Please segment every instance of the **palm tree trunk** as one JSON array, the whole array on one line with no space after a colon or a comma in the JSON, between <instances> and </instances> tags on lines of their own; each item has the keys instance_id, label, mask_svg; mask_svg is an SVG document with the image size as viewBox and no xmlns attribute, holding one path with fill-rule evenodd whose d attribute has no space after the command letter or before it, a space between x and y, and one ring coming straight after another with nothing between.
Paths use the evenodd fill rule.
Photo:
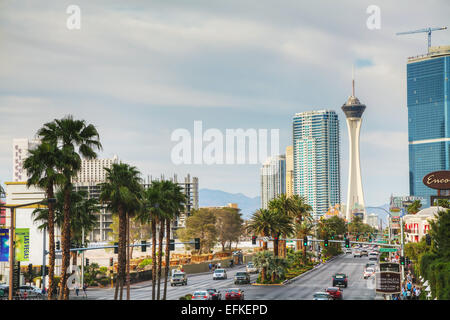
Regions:
<instances>
[{"instance_id":1,"label":"palm tree trunk","mask_svg":"<svg viewBox=\"0 0 450 320\"><path fill-rule=\"evenodd\" d=\"M160 289L161 281L162 261L162 253L164 234L164 221L165 221L162 217L160 220L159 246L158 251L158 272L157 281L158 279L157 288L157 300L160 300Z\"/></svg>"},{"instance_id":2,"label":"palm tree trunk","mask_svg":"<svg viewBox=\"0 0 450 320\"><path fill-rule=\"evenodd\" d=\"M161 300L166 300L167 294L167 283L170 265L170 251L169 247L170 237L170 220L166 218L166 240L165 253L166 251L165 260L165 275L163 299Z\"/></svg>"},{"instance_id":3,"label":"palm tree trunk","mask_svg":"<svg viewBox=\"0 0 450 320\"><path fill-rule=\"evenodd\" d=\"M152 231L152 300L155 300L156 278L157 261L156 256L156 244L157 246L156 239L156 232L157 228L156 227L157 221L156 217L152 217L151 225Z\"/></svg>"},{"instance_id":4,"label":"palm tree trunk","mask_svg":"<svg viewBox=\"0 0 450 320\"><path fill-rule=\"evenodd\" d=\"M277 257L279 252L278 253L279 247L278 243L279 241L277 238L276 241L275 239L273 243L274 245L274 249L273 247L274 252L274 256Z\"/></svg>"},{"instance_id":5,"label":"palm tree trunk","mask_svg":"<svg viewBox=\"0 0 450 320\"><path fill-rule=\"evenodd\" d=\"M118 271L119 293L119 300L123 300L123 287L125 278L126 268L126 231L127 225L126 214L123 208L119 208L119 242Z\"/></svg>"},{"instance_id":6,"label":"palm tree trunk","mask_svg":"<svg viewBox=\"0 0 450 320\"><path fill-rule=\"evenodd\" d=\"M126 273L127 291L127 300L130 300L130 221L129 214L127 211L127 268Z\"/></svg>"},{"instance_id":7,"label":"palm tree trunk","mask_svg":"<svg viewBox=\"0 0 450 320\"><path fill-rule=\"evenodd\" d=\"M68 275L67 270L69 266L70 262L70 200L70 186L66 185L64 191L64 204L63 215L62 238L62 275L60 281L61 281L60 300L68 300L69 294L67 283Z\"/></svg>"},{"instance_id":8,"label":"palm tree trunk","mask_svg":"<svg viewBox=\"0 0 450 320\"><path fill-rule=\"evenodd\" d=\"M267 241L263 241L263 250L266 251L268 250L268 245Z\"/></svg>"},{"instance_id":9,"label":"palm tree trunk","mask_svg":"<svg viewBox=\"0 0 450 320\"><path fill-rule=\"evenodd\" d=\"M55 258L55 239L54 216L54 203L48 203L48 222L47 220L48 225L49 247L49 261L48 284L48 291L47 289L48 296L48 300L52 300L54 280ZM54 198L53 184L49 184L47 191L47 199Z\"/></svg>"},{"instance_id":10,"label":"palm tree trunk","mask_svg":"<svg viewBox=\"0 0 450 320\"><path fill-rule=\"evenodd\" d=\"M77 265L77 255L78 255L76 251L71 251L70 254L71 252L72 260L72 265L75 266ZM82 263L84 263L83 261Z\"/></svg>"},{"instance_id":11,"label":"palm tree trunk","mask_svg":"<svg viewBox=\"0 0 450 320\"><path fill-rule=\"evenodd\" d=\"M266 267L263 267L261 271L261 283L265 283L264 282L266 278Z\"/></svg>"}]
</instances>

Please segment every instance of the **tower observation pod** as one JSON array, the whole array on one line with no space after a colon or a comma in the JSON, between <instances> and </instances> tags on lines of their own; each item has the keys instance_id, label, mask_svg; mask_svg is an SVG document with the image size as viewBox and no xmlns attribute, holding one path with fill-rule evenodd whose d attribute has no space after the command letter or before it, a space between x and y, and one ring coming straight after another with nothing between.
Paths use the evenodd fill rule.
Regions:
<instances>
[{"instance_id":1,"label":"tower observation pod","mask_svg":"<svg viewBox=\"0 0 450 320\"><path fill-rule=\"evenodd\" d=\"M349 138L349 171L346 213L346 218L349 223L352 220L354 216L361 216L365 222L366 220L365 207L361 176L359 140L362 121L362 115L366 108L355 95L355 82L353 78L352 87L353 87L352 94L347 101L342 107L342 109L346 116Z\"/></svg>"}]
</instances>

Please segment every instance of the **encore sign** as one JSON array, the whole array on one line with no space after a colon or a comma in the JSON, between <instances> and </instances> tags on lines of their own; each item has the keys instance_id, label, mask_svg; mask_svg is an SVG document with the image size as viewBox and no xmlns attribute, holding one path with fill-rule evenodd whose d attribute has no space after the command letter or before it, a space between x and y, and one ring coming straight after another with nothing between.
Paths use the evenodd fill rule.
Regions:
<instances>
[{"instance_id":1,"label":"encore sign","mask_svg":"<svg viewBox=\"0 0 450 320\"><path fill-rule=\"evenodd\" d=\"M437 171L428 174L423 178L423 182L426 186L434 189L443 190L449 190L450 188L450 171Z\"/></svg>"}]
</instances>

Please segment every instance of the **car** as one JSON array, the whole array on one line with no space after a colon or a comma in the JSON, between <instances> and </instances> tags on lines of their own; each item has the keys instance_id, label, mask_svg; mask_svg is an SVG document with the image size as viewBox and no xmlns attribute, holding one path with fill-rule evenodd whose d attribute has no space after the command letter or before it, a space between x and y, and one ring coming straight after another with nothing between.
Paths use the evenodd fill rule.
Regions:
<instances>
[{"instance_id":1,"label":"car","mask_svg":"<svg viewBox=\"0 0 450 320\"><path fill-rule=\"evenodd\" d=\"M9 292L9 286L7 285L2 284L1 286L0 284L0 299L8 298Z\"/></svg>"},{"instance_id":2,"label":"car","mask_svg":"<svg viewBox=\"0 0 450 320\"><path fill-rule=\"evenodd\" d=\"M249 284L250 282L250 275L246 272L237 272L234 278L234 284L245 283L245 284Z\"/></svg>"},{"instance_id":3,"label":"car","mask_svg":"<svg viewBox=\"0 0 450 320\"><path fill-rule=\"evenodd\" d=\"M368 251L364 249L362 251L361 249L360 255L361 253L361 257L364 256L368 256Z\"/></svg>"},{"instance_id":4,"label":"car","mask_svg":"<svg viewBox=\"0 0 450 320\"><path fill-rule=\"evenodd\" d=\"M366 262L365 269L370 267L374 268L376 267L376 263L372 261L369 261L367 264Z\"/></svg>"},{"instance_id":5,"label":"car","mask_svg":"<svg viewBox=\"0 0 450 320\"><path fill-rule=\"evenodd\" d=\"M203 291L195 291L193 294L191 299L194 300L211 300L211 296L207 291L201 290Z\"/></svg>"},{"instance_id":6,"label":"car","mask_svg":"<svg viewBox=\"0 0 450 320\"><path fill-rule=\"evenodd\" d=\"M343 298L343 296L342 289L338 287L329 287L324 291L330 294L334 300L342 300Z\"/></svg>"},{"instance_id":7,"label":"car","mask_svg":"<svg viewBox=\"0 0 450 320\"><path fill-rule=\"evenodd\" d=\"M182 285L187 285L187 278L186 273L182 272L176 272L175 274L174 272L170 280L170 282L171 286Z\"/></svg>"},{"instance_id":8,"label":"car","mask_svg":"<svg viewBox=\"0 0 450 320\"><path fill-rule=\"evenodd\" d=\"M315 292L313 296L313 300L333 300L333 297L327 292Z\"/></svg>"},{"instance_id":9,"label":"car","mask_svg":"<svg viewBox=\"0 0 450 320\"><path fill-rule=\"evenodd\" d=\"M333 287L338 286L342 286L347 287L348 285L348 278L346 274L341 273L337 273L333 275L332 280L332 285Z\"/></svg>"},{"instance_id":10,"label":"car","mask_svg":"<svg viewBox=\"0 0 450 320\"><path fill-rule=\"evenodd\" d=\"M19 287L19 292L22 294L26 292L28 295L32 295L37 296L35 295L40 295L42 294L42 290L39 288L34 286L28 285L23 285Z\"/></svg>"},{"instance_id":11,"label":"car","mask_svg":"<svg viewBox=\"0 0 450 320\"><path fill-rule=\"evenodd\" d=\"M352 254L352 249L350 248L346 248L345 250L345 254Z\"/></svg>"},{"instance_id":12,"label":"car","mask_svg":"<svg viewBox=\"0 0 450 320\"><path fill-rule=\"evenodd\" d=\"M221 292L219 290L215 289L206 289L206 291L210 294L211 298L211 300L221 300Z\"/></svg>"},{"instance_id":13,"label":"car","mask_svg":"<svg viewBox=\"0 0 450 320\"><path fill-rule=\"evenodd\" d=\"M227 289L225 292L225 300L244 300L244 291L238 288L230 288L232 289Z\"/></svg>"},{"instance_id":14,"label":"car","mask_svg":"<svg viewBox=\"0 0 450 320\"><path fill-rule=\"evenodd\" d=\"M216 269L213 274L213 280L223 279L227 279L227 274L225 269Z\"/></svg>"},{"instance_id":15,"label":"car","mask_svg":"<svg viewBox=\"0 0 450 320\"><path fill-rule=\"evenodd\" d=\"M364 279L368 279L370 277L375 274L375 269L371 267L369 267L365 269L364 272Z\"/></svg>"},{"instance_id":16,"label":"car","mask_svg":"<svg viewBox=\"0 0 450 320\"><path fill-rule=\"evenodd\" d=\"M258 273L258 269L254 266L253 262L249 262L246 267L246 271L251 274L252 273Z\"/></svg>"},{"instance_id":17,"label":"car","mask_svg":"<svg viewBox=\"0 0 450 320\"><path fill-rule=\"evenodd\" d=\"M378 260L378 253L373 251L371 252L370 252L368 256L369 258L369 260Z\"/></svg>"},{"instance_id":18,"label":"car","mask_svg":"<svg viewBox=\"0 0 450 320\"><path fill-rule=\"evenodd\" d=\"M354 258L357 257L361 258L361 252L358 250L354 250L353 252L353 256Z\"/></svg>"}]
</instances>

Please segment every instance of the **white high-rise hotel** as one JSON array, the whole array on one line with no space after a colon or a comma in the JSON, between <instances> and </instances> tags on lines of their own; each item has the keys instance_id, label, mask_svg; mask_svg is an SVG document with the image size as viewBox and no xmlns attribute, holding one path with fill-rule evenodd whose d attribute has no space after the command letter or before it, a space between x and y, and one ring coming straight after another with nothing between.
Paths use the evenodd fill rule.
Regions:
<instances>
[{"instance_id":1,"label":"white high-rise hotel","mask_svg":"<svg viewBox=\"0 0 450 320\"><path fill-rule=\"evenodd\" d=\"M266 160L261 169L261 208L266 209L268 208L268 203L273 199L279 195L286 193L286 159L285 155L276 156L270 157Z\"/></svg>"},{"instance_id":2,"label":"white high-rise hotel","mask_svg":"<svg viewBox=\"0 0 450 320\"><path fill-rule=\"evenodd\" d=\"M304 196L313 209L313 213L316 217L325 214L330 207L340 203L340 174L339 121L336 112L331 110L321 110L298 113L293 117L293 144L294 170L293 179L294 189L292 193Z\"/></svg>"}]
</instances>

